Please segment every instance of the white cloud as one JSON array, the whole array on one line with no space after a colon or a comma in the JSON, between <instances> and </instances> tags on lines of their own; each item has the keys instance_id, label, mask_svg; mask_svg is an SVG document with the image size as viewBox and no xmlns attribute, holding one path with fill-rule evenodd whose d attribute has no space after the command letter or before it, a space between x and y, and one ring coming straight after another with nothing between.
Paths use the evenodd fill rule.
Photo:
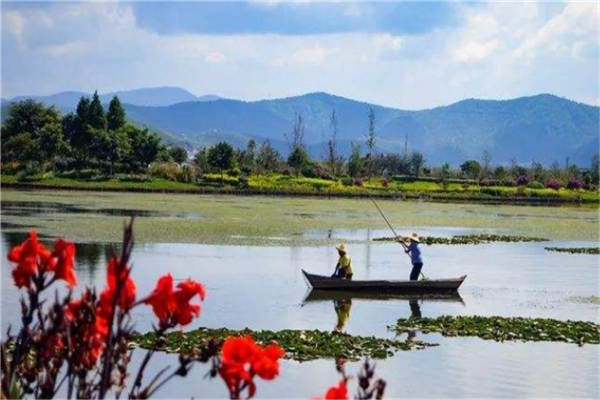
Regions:
<instances>
[{"instance_id":1,"label":"white cloud","mask_svg":"<svg viewBox=\"0 0 600 400\"><path fill-rule=\"evenodd\" d=\"M546 12L543 5L528 3L462 5L462 23L457 27L449 27L421 35L398 36L386 33L353 32L322 35L223 35L213 36L193 34L163 36L137 27L132 6L123 3L67 4L37 9L2 10L3 55L3 96L33 93L41 94L73 89L105 92L146 86L179 85L199 94L214 93L233 98L252 99L288 96L317 90L392 106L415 109L450 103L467 97L503 98L549 92L586 102L598 98L598 10L588 4L575 3Z\"/></svg>"}]
</instances>

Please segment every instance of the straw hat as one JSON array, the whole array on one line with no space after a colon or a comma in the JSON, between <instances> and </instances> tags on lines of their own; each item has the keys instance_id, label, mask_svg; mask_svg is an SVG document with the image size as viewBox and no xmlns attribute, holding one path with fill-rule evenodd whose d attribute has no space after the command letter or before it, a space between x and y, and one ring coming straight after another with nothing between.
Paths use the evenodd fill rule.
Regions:
<instances>
[{"instance_id":1,"label":"straw hat","mask_svg":"<svg viewBox=\"0 0 600 400\"><path fill-rule=\"evenodd\" d=\"M347 250L344 244L338 244L340 245L336 246L336 249L341 252L346 253L347 251Z\"/></svg>"},{"instance_id":2,"label":"straw hat","mask_svg":"<svg viewBox=\"0 0 600 400\"><path fill-rule=\"evenodd\" d=\"M409 239L416 242L420 242L420 239L417 233L413 232L410 236Z\"/></svg>"}]
</instances>

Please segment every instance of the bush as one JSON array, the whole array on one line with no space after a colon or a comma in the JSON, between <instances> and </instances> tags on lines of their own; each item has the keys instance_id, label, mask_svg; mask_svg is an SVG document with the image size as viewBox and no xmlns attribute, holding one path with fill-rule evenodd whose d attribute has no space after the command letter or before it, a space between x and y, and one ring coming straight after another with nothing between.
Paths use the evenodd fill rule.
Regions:
<instances>
[{"instance_id":1,"label":"bush","mask_svg":"<svg viewBox=\"0 0 600 400\"><path fill-rule=\"evenodd\" d=\"M201 179L203 182L212 183L221 183L221 175L219 174L204 174ZM227 185L236 186L240 185L239 184L239 179L235 177L232 177L225 175L223 179L223 183Z\"/></svg>"},{"instance_id":2,"label":"bush","mask_svg":"<svg viewBox=\"0 0 600 400\"><path fill-rule=\"evenodd\" d=\"M197 179L197 175L196 171L192 166L188 165L184 165L181 169L179 174L178 176L178 180L179 182L190 183L195 183Z\"/></svg>"},{"instance_id":3,"label":"bush","mask_svg":"<svg viewBox=\"0 0 600 400\"><path fill-rule=\"evenodd\" d=\"M506 178L502 180L501 183L502 186L513 187L517 186L517 183L511 178Z\"/></svg>"},{"instance_id":4,"label":"bush","mask_svg":"<svg viewBox=\"0 0 600 400\"><path fill-rule=\"evenodd\" d=\"M178 181L180 174L180 168L177 164L170 162L155 162L150 165L149 170L149 174L153 177L173 181Z\"/></svg>"},{"instance_id":5,"label":"bush","mask_svg":"<svg viewBox=\"0 0 600 400\"><path fill-rule=\"evenodd\" d=\"M584 184L584 182L579 178L572 178L568 181L567 186L567 188L570 189L577 190L583 188Z\"/></svg>"},{"instance_id":6,"label":"bush","mask_svg":"<svg viewBox=\"0 0 600 400\"><path fill-rule=\"evenodd\" d=\"M522 175L517 178L516 183L519 186L523 186L528 184L530 180L528 179L530 178L525 175Z\"/></svg>"},{"instance_id":7,"label":"bush","mask_svg":"<svg viewBox=\"0 0 600 400\"><path fill-rule=\"evenodd\" d=\"M239 185L237 185L241 188L246 189L250 187L249 183L249 179L248 176L244 175L243 174L240 178L239 176Z\"/></svg>"},{"instance_id":8,"label":"bush","mask_svg":"<svg viewBox=\"0 0 600 400\"><path fill-rule=\"evenodd\" d=\"M238 177L241 175L242 171L238 168L233 168L227 171L227 175L231 177Z\"/></svg>"},{"instance_id":9,"label":"bush","mask_svg":"<svg viewBox=\"0 0 600 400\"><path fill-rule=\"evenodd\" d=\"M381 183L382 187L387 188L389 187L389 180L385 177L381 179Z\"/></svg>"},{"instance_id":10,"label":"bush","mask_svg":"<svg viewBox=\"0 0 600 400\"><path fill-rule=\"evenodd\" d=\"M113 178L121 182L148 182L152 180L151 176L146 175L126 174L116 174Z\"/></svg>"},{"instance_id":11,"label":"bush","mask_svg":"<svg viewBox=\"0 0 600 400\"><path fill-rule=\"evenodd\" d=\"M548 179L545 183L545 187L551 189L558 190L561 188L562 184L558 179Z\"/></svg>"},{"instance_id":12,"label":"bush","mask_svg":"<svg viewBox=\"0 0 600 400\"><path fill-rule=\"evenodd\" d=\"M543 189L544 187L544 186L541 182L535 181L534 181L527 184L527 187L533 189Z\"/></svg>"},{"instance_id":13,"label":"bush","mask_svg":"<svg viewBox=\"0 0 600 400\"><path fill-rule=\"evenodd\" d=\"M361 178L355 178L354 181L354 185L359 187L363 187L364 185L363 179Z\"/></svg>"},{"instance_id":14,"label":"bush","mask_svg":"<svg viewBox=\"0 0 600 400\"><path fill-rule=\"evenodd\" d=\"M289 167L287 166L283 169L282 174L286 176L291 176L292 174L292 169Z\"/></svg>"},{"instance_id":15,"label":"bush","mask_svg":"<svg viewBox=\"0 0 600 400\"><path fill-rule=\"evenodd\" d=\"M342 186L343 185L349 187L354 185L354 180L352 178L348 177L345 177L341 179Z\"/></svg>"}]
</instances>

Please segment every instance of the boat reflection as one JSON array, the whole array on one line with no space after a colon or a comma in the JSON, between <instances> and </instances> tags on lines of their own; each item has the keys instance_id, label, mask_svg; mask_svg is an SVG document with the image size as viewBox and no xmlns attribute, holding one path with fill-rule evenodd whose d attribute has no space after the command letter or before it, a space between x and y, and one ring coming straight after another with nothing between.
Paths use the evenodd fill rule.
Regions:
<instances>
[{"instance_id":1,"label":"boat reflection","mask_svg":"<svg viewBox=\"0 0 600 400\"><path fill-rule=\"evenodd\" d=\"M418 319L422 318L421 305L425 302L452 302L459 303L464 306L465 304L462 298L457 292L440 294L420 294L414 293L408 294L386 293L353 292L343 291L314 290L309 289L302 302L302 305L319 302L333 302L334 309L337 317L337 321L334 329L339 332L343 332L350 318L351 309L353 304L353 300L366 301L407 301L410 309L410 319ZM409 332L406 341L417 341L416 332Z\"/></svg>"}]
</instances>

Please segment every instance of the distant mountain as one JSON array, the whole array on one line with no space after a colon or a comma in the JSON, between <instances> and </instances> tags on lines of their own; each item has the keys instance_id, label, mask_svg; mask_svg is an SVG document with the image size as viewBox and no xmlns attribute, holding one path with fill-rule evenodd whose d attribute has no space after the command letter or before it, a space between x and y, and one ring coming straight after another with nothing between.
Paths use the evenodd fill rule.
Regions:
<instances>
[{"instance_id":1,"label":"distant mountain","mask_svg":"<svg viewBox=\"0 0 600 400\"><path fill-rule=\"evenodd\" d=\"M224 139L240 148L251 138L260 142L269 139L276 148L285 154L290 150L285 136L291 132L297 114L302 116L305 123L305 142L312 157L322 157L331 127L330 120L332 112L336 112L339 129L339 149L345 156L349 154L352 142L361 143L364 150L364 140L367 129L367 111L370 106L376 114L377 151L403 153L406 139L409 151L422 151L430 164L436 165L446 161L456 166L468 158L481 159L483 151L490 151L493 164L506 163L513 159L526 164L533 160L548 164L556 160L563 162L566 156L581 166L588 166L592 155L598 152L598 142L600 113L598 108L548 94L499 101L491 100L468 99L446 106L417 111L405 111L362 102L324 93L315 93L280 99L249 102L225 99L210 95L197 97L183 90L170 91L169 87L119 93L129 117L137 123L155 129L171 142L180 141L196 147L210 145ZM69 103L74 105L82 93L76 92L63 92L39 100L60 106ZM177 97L193 100L164 105L147 106L147 102L173 102ZM155 90L164 94L160 101L151 93Z\"/></svg>"},{"instance_id":2,"label":"distant mountain","mask_svg":"<svg viewBox=\"0 0 600 400\"><path fill-rule=\"evenodd\" d=\"M127 106L128 114L135 119L184 137L192 143L203 145L206 141L200 139L202 134L210 131L211 142L220 135L224 138L236 134L236 144L250 138L285 141L285 135L290 132L297 114L303 115L305 123L305 140L312 156L324 155L324 144L330 131L330 119L332 111L336 111L339 127L340 150L347 155L352 141L363 143L367 127L366 111L371 106L376 113L377 148L381 151L402 152L407 138L409 151L422 151L433 165L446 161L456 165L468 158L480 159L485 149L491 153L494 163L509 162L512 158L522 162L540 161L547 164L571 155L579 164L588 165L587 154L599 151L592 141L599 136L599 112L598 108L550 95L542 95L499 101L469 99L447 106L421 111L403 111L360 102L324 93L314 93L301 96L281 99L246 102L231 100L219 100L208 103L191 102L156 108Z\"/></svg>"},{"instance_id":3,"label":"distant mountain","mask_svg":"<svg viewBox=\"0 0 600 400\"><path fill-rule=\"evenodd\" d=\"M157 87L155 88L143 88L127 91L120 91L101 95L101 99L103 103L108 103L114 96L118 96L122 103L125 103L142 106L167 106L178 103L190 101L197 101L199 97L197 97L185 89L176 87Z\"/></svg>"},{"instance_id":4,"label":"distant mountain","mask_svg":"<svg viewBox=\"0 0 600 400\"><path fill-rule=\"evenodd\" d=\"M153 88L142 88L133 90L112 92L99 95L103 103L108 103L114 96L118 96L122 103L126 103L141 106L167 106L178 103L193 101L214 101L222 98L215 95L204 95L198 97L183 88L175 87L157 87ZM71 111L75 109L79 99L83 96L89 97L93 94L76 91L67 91L47 96L20 96L10 99L3 99L2 102L13 102L31 98L45 103L54 105L64 111Z\"/></svg>"}]
</instances>

